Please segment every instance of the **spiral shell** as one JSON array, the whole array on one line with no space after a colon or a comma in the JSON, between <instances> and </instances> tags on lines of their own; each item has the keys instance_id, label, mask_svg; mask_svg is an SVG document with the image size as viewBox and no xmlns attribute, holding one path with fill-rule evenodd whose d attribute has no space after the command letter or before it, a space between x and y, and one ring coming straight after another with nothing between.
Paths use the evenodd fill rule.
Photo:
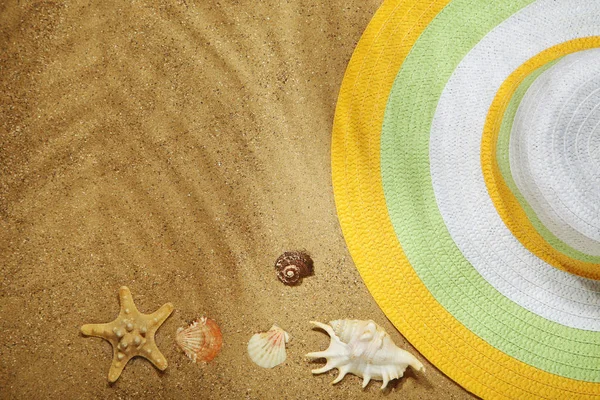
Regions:
<instances>
[{"instance_id":1,"label":"spiral shell","mask_svg":"<svg viewBox=\"0 0 600 400\"><path fill-rule=\"evenodd\" d=\"M286 252L283 254L276 260L275 267L278 279L286 285L294 285L300 282L303 277L311 275L313 272L313 261L309 255L303 252L294 251L292 252Z\"/></svg>"},{"instance_id":2,"label":"spiral shell","mask_svg":"<svg viewBox=\"0 0 600 400\"><path fill-rule=\"evenodd\" d=\"M194 362L200 361L203 362L208 362L215 358L219 352L222 346L222 335L219 327L214 320L203 317L198 320L193 321L187 328L178 328L175 340L178 345L189 358Z\"/></svg>"}]
</instances>

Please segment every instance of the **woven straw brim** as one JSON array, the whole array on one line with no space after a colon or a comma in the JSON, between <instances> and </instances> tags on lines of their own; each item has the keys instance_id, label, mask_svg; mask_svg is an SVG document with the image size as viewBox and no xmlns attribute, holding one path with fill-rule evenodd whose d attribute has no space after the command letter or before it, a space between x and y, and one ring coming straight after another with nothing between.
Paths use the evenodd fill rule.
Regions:
<instances>
[{"instance_id":1,"label":"woven straw brim","mask_svg":"<svg viewBox=\"0 0 600 400\"><path fill-rule=\"evenodd\" d=\"M588 278L598 278L598 256L562 239L546 228L526 193L522 193L513 179L508 156L509 138L518 108L532 84L573 55L600 46L599 4L564 1L387 1L382 5L359 42L346 73L338 101L333 132L332 161L335 198L342 229L354 261L370 291L388 318L426 358L465 388L484 398L597 398L600 394L600 284Z\"/></svg>"}]
</instances>

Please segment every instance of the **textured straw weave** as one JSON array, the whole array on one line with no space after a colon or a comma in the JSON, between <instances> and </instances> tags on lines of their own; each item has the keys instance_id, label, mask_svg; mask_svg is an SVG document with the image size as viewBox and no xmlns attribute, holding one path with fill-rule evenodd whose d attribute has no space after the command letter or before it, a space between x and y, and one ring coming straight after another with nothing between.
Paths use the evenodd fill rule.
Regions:
<instances>
[{"instance_id":1,"label":"textured straw weave","mask_svg":"<svg viewBox=\"0 0 600 400\"><path fill-rule=\"evenodd\" d=\"M510 162L517 186L542 222L560 239L580 252L600 256L600 152L600 90L600 50L595 49L570 56L538 79L523 101L515 120L510 151Z\"/></svg>"},{"instance_id":2,"label":"textured straw weave","mask_svg":"<svg viewBox=\"0 0 600 400\"><path fill-rule=\"evenodd\" d=\"M354 260L372 295L396 327L436 366L473 393L488 398L600 398L600 282L590 279L600 277L598 228L600 200L600 106L599 51L592 49L600 46L600 2L550 1L388 1L383 4L357 46L342 85L334 125L332 153L334 189L341 226Z\"/></svg>"}]
</instances>

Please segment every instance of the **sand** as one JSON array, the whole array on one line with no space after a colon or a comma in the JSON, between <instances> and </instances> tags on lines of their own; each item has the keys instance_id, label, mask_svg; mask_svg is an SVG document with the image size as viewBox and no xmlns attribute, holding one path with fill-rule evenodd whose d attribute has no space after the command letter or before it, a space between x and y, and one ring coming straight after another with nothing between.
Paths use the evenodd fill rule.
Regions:
<instances>
[{"instance_id":1,"label":"sand","mask_svg":"<svg viewBox=\"0 0 600 400\"><path fill-rule=\"evenodd\" d=\"M376 382L361 390L359 377L349 376L336 386L330 385L336 372L312 377L310 370L324 363L305 360L304 353L327 348L328 336L307 323L342 318L373 319L385 328L400 347L415 351L387 320L366 289L347 250L336 215L331 183L330 136L337 93L352 52L380 0L288 1L130 1L66 2L9 0L0 4L0 333L0 398L99 399L149 398L250 399L334 399L343 398L462 399L473 398L423 359L427 369L426 375L411 372L382 394ZM140 311L150 313L168 301L177 309L156 334L157 343L170 364L164 374L142 358L132 359L115 385L108 385L107 375L112 356L109 342L80 335L81 324L111 321L118 313L118 287L127 284ZM224 337L223 351L209 365L194 365L173 344L176 329L202 314L219 321ZM252 333L267 329L275 322L291 334L286 363L270 371L251 364L244 349ZM315 274L297 287L286 287L277 280L272 266L280 253L292 249L307 249L315 260Z\"/></svg>"}]
</instances>

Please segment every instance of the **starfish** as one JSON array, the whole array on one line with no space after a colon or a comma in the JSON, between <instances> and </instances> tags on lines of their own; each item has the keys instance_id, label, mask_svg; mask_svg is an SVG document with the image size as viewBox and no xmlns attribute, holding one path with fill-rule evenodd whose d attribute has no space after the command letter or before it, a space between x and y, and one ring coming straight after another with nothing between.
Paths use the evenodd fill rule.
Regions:
<instances>
[{"instance_id":1,"label":"starfish","mask_svg":"<svg viewBox=\"0 0 600 400\"><path fill-rule=\"evenodd\" d=\"M108 375L108 381L112 383L118 379L127 363L132 358L138 356L144 357L154 364L161 371L167 369L167 361L156 345L154 338L155 333L172 312L174 307L171 303L167 303L151 314L143 314L138 311L133 301L129 287L123 286L119 289L120 307L120 313L114 321L102 324L86 324L81 327L81 331L84 335L99 337L109 341L113 347L113 360Z\"/></svg>"}]
</instances>

